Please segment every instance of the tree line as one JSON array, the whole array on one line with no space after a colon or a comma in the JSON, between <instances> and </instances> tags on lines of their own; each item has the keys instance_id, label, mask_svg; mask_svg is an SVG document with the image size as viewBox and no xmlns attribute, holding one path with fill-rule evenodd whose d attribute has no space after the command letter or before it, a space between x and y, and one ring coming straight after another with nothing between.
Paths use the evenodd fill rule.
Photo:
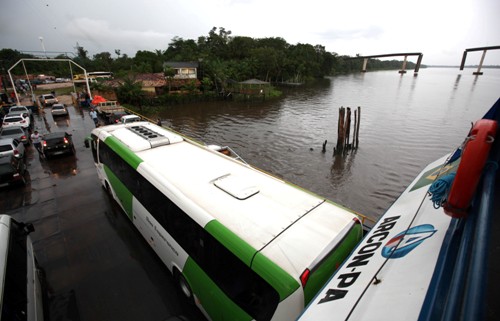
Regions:
<instances>
[{"instance_id":1,"label":"tree line","mask_svg":"<svg viewBox=\"0 0 500 321\"><path fill-rule=\"evenodd\" d=\"M122 54L120 49L114 49L115 56L109 52L103 52L90 56L84 48L77 44L75 57L69 57L62 55L55 58L69 58L89 71L112 71L116 77L123 77L132 73L156 73L165 72L164 63L168 61L182 62L191 61L199 62L199 79L214 85L223 84L229 80L241 81L254 78L273 83L289 82L300 83L314 79L333 75L360 71L363 61L350 56L341 56L334 52L327 52L324 46L298 43L294 45L287 43L285 39L279 37L261 38L254 38L243 36L232 36L230 31L222 27L213 27L206 36L200 36L197 40L174 37L165 50L148 51L144 50L137 51L134 57L130 57L126 54ZM44 73L53 75L57 77L68 77L68 67L58 63L50 63L38 64L27 61L26 66L30 73ZM0 54L0 63L5 71L21 58L33 58L33 56L11 49L1 49ZM383 61L372 58L368 64L368 70L397 69L401 67L401 60ZM415 64L408 62L407 66L410 70Z\"/></svg>"}]
</instances>

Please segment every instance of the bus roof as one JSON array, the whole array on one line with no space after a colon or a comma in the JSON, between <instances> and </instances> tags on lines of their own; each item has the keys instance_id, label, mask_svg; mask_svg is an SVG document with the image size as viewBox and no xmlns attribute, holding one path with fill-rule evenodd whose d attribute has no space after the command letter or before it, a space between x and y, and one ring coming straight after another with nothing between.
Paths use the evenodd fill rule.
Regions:
<instances>
[{"instance_id":1,"label":"bus roof","mask_svg":"<svg viewBox=\"0 0 500 321\"><path fill-rule=\"evenodd\" d=\"M183 138L179 135L148 122L141 122L130 125L113 125L96 128L93 132L103 139L110 135L120 140L132 150L141 161L137 164L137 170L170 197L167 191L178 190L177 199L171 199L186 212L194 213L193 218L203 227L214 218L257 250L270 257L292 275L298 275L303 271L304 267L318 257L328 244L341 235L346 228L353 223L354 214L341 207L277 178L204 146ZM130 128L134 126L150 129L160 135L164 135L169 142L154 147ZM179 197L188 199L195 203L190 209L178 201Z\"/></svg>"}]
</instances>

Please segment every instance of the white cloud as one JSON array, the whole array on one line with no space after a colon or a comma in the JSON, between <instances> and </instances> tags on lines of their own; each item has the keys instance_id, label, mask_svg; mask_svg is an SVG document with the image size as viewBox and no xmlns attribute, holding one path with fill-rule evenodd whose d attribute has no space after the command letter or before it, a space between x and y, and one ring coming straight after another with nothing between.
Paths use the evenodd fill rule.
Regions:
<instances>
[{"instance_id":1,"label":"white cloud","mask_svg":"<svg viewBox=\"0 0 500 321\"><path fill-rule=\"evenodd\" d=\"M40 50L39 36L44 36L47 51L73 51L77 42L91 54L118 49L132 56L139 50L165 50L174 36L195 40L200 36L206 36L213 27L222 27L231 31L233 36L264 37L281 37L291 44L303 43L324 45L327 50L343 55L372 54L411 51L424 52L424 64L458 64L464 49L474 47L500 45L500 20L498 16L500 0L422 0L415 2L392 0L373 1L369 0L332 1L316 0L202 0L146 0L142 1L120 0L89 0L82 2L63 0L17 0L8 0L0 12L0 43L5 48L21 50ZM500 64L500 51L488 53L487 62L491 64Z\"/></svg>"},{"instance_id":2,"label":"white cloud","mask_svg":"<svg viewBox=\"0 0 500 321\"><path fill-rule=\"evenodd\" d=\"M107 21L88 18L79 18L71 21L64 30L69 38L79 39L80 43L84 48L91 47L97 50L108 51L121 48L123 53L134 54L138 50L154 50L166 47L173 36L163 33L151 30L147 30L143 31L135 30L120 29Z\"/></svg>"}]
</instances>

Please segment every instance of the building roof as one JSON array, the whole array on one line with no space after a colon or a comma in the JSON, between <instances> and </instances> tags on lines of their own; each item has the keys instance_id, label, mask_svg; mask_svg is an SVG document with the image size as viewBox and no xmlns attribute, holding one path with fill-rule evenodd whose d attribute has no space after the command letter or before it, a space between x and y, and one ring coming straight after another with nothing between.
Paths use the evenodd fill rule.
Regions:
<instances>
[{"instance_id":1,"label":"building roof","mask_svg":"<svg viewBox=\"0 0 500 321\"><path fill-rule=\"evenodd\" d=\"M166 80L163 73L145 73L143 74L137 74L135 77L135 82L141 82L143 87L156 87L154 88L167 86L174 87L181 87L194 81L196 86L200 86L201 82L197 79L174 79ZM105 81L105 84L115 88L121 85L122 81L116 79L112 80Z\"/></svg>"},{"instance_id":2,"label":"building roof","mask_svg":"<svg viewBox=\"0 0 500 321\"><path fill-rule=\"evenodd\" d=\"M164 65L175 69L178 68L198 68L199 64L198 62L165 62Z\"/></svg>"},{"instance_id":3,"label":"building roof","mask_svg":"<svg viewBox=\"0 0 500 321\"><path fill-rule=\"evenodd\" d=\"M145 87L162 87L166 85L166 82L165 77L163 73L147 73L145 74L138 74L136 77L135 81L138 82L142 82L142 86Z\"/></svg>"}]
</instances>

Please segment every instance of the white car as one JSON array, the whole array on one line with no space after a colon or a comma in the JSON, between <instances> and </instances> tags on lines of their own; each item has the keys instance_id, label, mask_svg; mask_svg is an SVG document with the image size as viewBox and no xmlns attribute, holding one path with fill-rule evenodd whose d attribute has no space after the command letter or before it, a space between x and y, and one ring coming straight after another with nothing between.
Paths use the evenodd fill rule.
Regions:
<instances>
[{"instance_id":1,"label":"white car","mask_svg":"<svg viewBox=\"0 0 500 321\"><path fill-rule=\"evenodd\" d=\"M51 112L53 117L56 116L67 116L68 114L68 112L66 108L63 104L54 104L52 107Z\"/></svg>"},{"instance_id":2,"label":"white car","mask_svg":"<svg viewBox=\"0 0 500 321\"><path fill-rule=\"evenodd\" d=\"M135 115L125 115L120 118L120 122L123 124L127 124L128 123L141 121L141 118L139 116Z\"/></svg>"},{"instance_id":3,"label":"white car","mask_svg":"<svg viewBox=\"0 0 500 321\"><path fill-rule=\"evenodd\" d=\"M32 115L32 110L28 108L25 106L17 105L19 106L13 106L9 108L9 114L20 113L18 112L29 113L27 114Z\"/></svg>"},{"instance_id":4,"label":"white car","mask_svg":"<svg viewBox=\"0 0 500 321\"><path fill-rule=\"evenodd\" d=\"M31 123L29 114L25 113L17 113L17 112L14 114L8 114L4 116L2 124L2 127L7 128L5 127L19 126L25 129L28 129L31 125Z\"/></svg>"}]
</instances>

